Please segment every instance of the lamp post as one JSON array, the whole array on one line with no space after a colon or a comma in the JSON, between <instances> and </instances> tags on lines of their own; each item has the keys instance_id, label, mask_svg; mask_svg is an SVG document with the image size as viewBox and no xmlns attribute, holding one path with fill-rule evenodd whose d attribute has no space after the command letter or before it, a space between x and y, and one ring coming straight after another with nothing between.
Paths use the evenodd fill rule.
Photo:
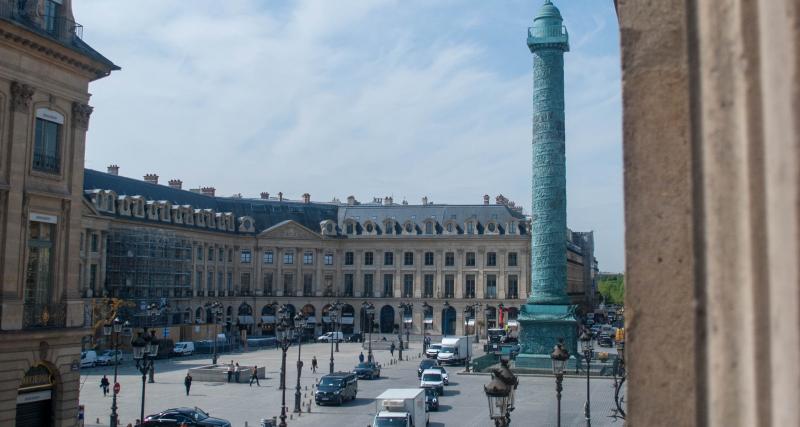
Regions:
<instances>
[{"instance_id":1,"label":"lamp post","mask_svg":"<svg viewBox=\"0 0 800 427\"><path fill-rule=\"evenodd\" d=\"M397 305L402 311L402 322L403 328L407 329L405 319L405 313L413 310L413 304L408 302L404 302ZM402 331L399 331L398 338L399 336L399 360L403 360L403 351L404 345L402 335ZM408 334L407 337L408 340Z\"/></svg>"},{"instance_id":2,"label":"lamp post","mask_svg":"<svg viewBox=\"0 0 800 427\"><path fill-rule=\"evenodd\" d=\"M145 392L147 373L151 371L156 357L158 353L159 341L155 335L155 331L151 330L149 336L146 330L143 330L131 344L133 349L133 357L135 361L137 369L142 373L142 391L141 400L140 421L144 423Z\"/></svg>"},{"instance_id":3,"label":"lamp post","mask_svg":"<svg viewBox=\"0 0 800 427\"><path fill-rule=\"evenodd\" d=\"M424 316L423 323L423 352L427 351L428 346L427 341L427 323L425 318L427 318L427 314L430 312L432 318L432 308L427 302L423 302L423 318Z\"/></svg>"},{"instance_id":4,"label":"lamp post","mask_svg":"<svg viewBox=\"0 0 800 427\"><path fill-rule=\"evenodd\" d=\"M286 389L285 385L286 373L286 353L291 343L288 337L291 327L289 323L287 310L285 306L281 306L280 310L278 311L279 319L276 329L281 337L280 344L282 352L280 387L282 391L282 402L280 418L281 421L279 425L281 427L286 427Z\"/></svg>"},{"instance_id":5,"label":"lamp post","mask_svg":"<svg viewBox=\"0 0 800 427\"><path fill-rule=\"evenodd\" d=\"M123 330L123 325L126 329L130 326L128 322L123 323L119 317L115 317L112 322L104 325L103 328L103 334L111 339L114 352L114 383L115 387L113 388L111 412L110 419L110 427L116 427L118 423L117 404L117 395L116 388L119 362L118 355L120 340L120 335Z\"/></svg>"},{"instance_id":6,"label":"lamp post","mask_svg":"<svg viewBox=\"0 0 800 427\"><path fill-rule=\"evenodd\" d=\"M566 362L569 358L569 353L567 349L563 347L563 339L559 339L559 343L554 348L554 350L551 355L552 366L552 370L556 380L557 410L557 426L561 427L561 397L563 377L565 370Z\"/></svg>"},{"instance_id":7,"label":"lamp post","mask_svg":"<svg viewBox=\"0 0 800 427\"><path fill-rule=\"evenodd\" d=\"M365 301L361 304L368 318L369 337L368 348L368 362L373 362L372 343L372 337L373 321L375 310L374 304Z\"/></svg>"},{"instance_id":8,"label":"lamp post","mask_svg":"<svg viewBox=\"0 0 800 427\"><path fill-rule=\"evenodd\" d=\"M626 380L625 355L624 349L625 345L625 333L624 328L618 328L615 337L617 352L617 365L614 370L615 390L614 398L615 402L616 410L613 411L612 417L615 418L625 419L626 415L624 408L624 398L621 394L622 387ZM617 375L619 375L619 381L617 381Z\"/></svg>"},{"instance_id":9,"label":"lamp post","mask_svg":"<svg viewBox=\"0 0 800 427\"><path fill-rule=\"evenodd\" d=\"M478 319L479 311L482 305L483 304L477 302L466 306L472 308L473 319L474 321L475 343L479 343L479 334Z\"/></svg>"},{"instance_id":10,"label":"lamp post","mask_svg":"<svg viewBox=\"0 0 800 427\"><path fill-rule=\"evenodd\" d=\"M329 373L332 374L334 373L334 341L337 341L336 326L337 319L339 308L339 303L333 303L328 311L329 318L332 323L332 328L333 332L331 342L331 349L330 356Z\"/></svg>"},{"instance_id":11,"label":"lamp post","mask_svg":"<svg viewBox=\"0 0 800 427\"><path fill-rule=\"evenodd\" d=\"M299 313L294 318L294 326L295 332L298 337L298 348L297 371L297 379L295 395L294 412L297 413L301 412L301 389L300 387L301 373L303 365L301 358L302 334L305 327L306 317Z\"/></svg>"},{"instance_id":12,"label":"lamp post","mask_svg":"<svg viewBox=\"0 0 800 427\"><path fill-rule=\"evenodd\" d=\"M155 322L157 316L161 314L161 309L158 304L152 303L147 305L146 312L148 320L149 320L148 325L151 329L151 335L155 338L155 332L152 328ZM154 358L150 365L148 375L148 383L154 383ZM156 354L154 357L158 355Z\"/></svg>"},{"instance_id":13,"label":"lamp post","mask_svg":"<svg viewBox=\"0 0 800 427\"><path fill-rule=\"evenodd\" d=\"M444 312L442 329L443 337L447 337L447 315L449 311L450 305L448 301L445 301L443 307L444 305Z\"/></svg>"},{"instance_id":14,"label":"lamp post","mask_svg":"<svg viewBox=\"0 0 800 427\"><path fill-rule=\"evenodd\" d=\"M590 363L593 356L593 347L591 334L585 329L579 338L581 343L583 355L586 362L586 391L587 395L584 409L584 413L587 427L591 427L590 395Z\"/></svg>"},{"instance_id":15,"label":"lamp post","mask_svg":"<svg viewBox=\"0 0 800 427\"><path fill-rule=\"evenodd\" d=\"M219 323L221 322L223 310L223 305L220 301L215 301L204 304L206 308L211 310L213 318L214 330L213 343L213 347L212 364L215 365L217 364L218 356L217 346L218 330Z\"/></svg>"},{"instance_id":16,"label":"lamp post","mask_svg":"<svg viewBox=\"0 0 800 427\"><path fill-rule=\"evenodd\" d=\"M501 359L501 367L492 370L492 379L489 384L484 386L484 391L487 397L489 408L489 414L496 427L505 427L510 425L510 414L514 409L515 391L518 385L518 379L513 373L508 366L508 359Z\"/></svg>"}]
</instances>

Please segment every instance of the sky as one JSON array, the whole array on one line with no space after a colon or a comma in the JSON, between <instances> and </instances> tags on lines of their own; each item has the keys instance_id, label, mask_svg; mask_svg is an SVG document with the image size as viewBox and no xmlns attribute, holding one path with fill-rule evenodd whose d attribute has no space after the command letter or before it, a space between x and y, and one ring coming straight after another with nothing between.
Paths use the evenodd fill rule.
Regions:
<instances>
[{"instance_id":1,"label":"sky","mask_svg":"<svg viewBox=\"0 0 800 427\"><path fill-rule=\"evenodd\" d=\"M103 171L112 163L120 165L120 174L140 179L146 173L158 173L162 182L179 177L186 187L214 186L222 196L258 197L264 191L297 200L308 191L314 201L326 202L351 195L362 201L388 196L417 205L424 196L436 203L481 204L483 194L506 196L530 212L531 188L532 57L526 45L526 32L543 0L295 0L191 0L80 0L73 3L75 19L84 26L84 40L123 69L90 85L94 109L87 138L86 167ZM593 230L600 271L624 271L624 242L621 131L621 85L618 28L612 0L557 0L570 35L571 51L565 54L568 226L575 231Z\"/></svg>"}]
</instances>

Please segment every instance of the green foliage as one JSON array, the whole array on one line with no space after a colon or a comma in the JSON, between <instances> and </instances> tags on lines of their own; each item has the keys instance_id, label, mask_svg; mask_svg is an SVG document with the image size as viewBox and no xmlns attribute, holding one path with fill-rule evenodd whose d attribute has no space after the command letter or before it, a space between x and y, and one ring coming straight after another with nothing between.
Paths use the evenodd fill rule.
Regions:
<instances>
[{"instance_id":1,"label":"green foliage","mask_svg":"<svg viewBox=\"0 0 800 427\"><path fill-rule=\"evenodd\" d=\"M598 290L608 304L609 303L622 305L624 302L624 276L621 275L605 277L598 281Z\"/></svg>"}]
</instances>

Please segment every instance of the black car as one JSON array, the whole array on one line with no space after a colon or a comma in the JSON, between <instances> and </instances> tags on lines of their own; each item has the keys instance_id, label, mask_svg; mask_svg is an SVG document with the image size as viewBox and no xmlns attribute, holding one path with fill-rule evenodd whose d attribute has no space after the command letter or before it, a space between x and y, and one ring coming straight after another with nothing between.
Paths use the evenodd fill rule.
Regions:
<instances>
[{"instance_id":1,"label":"black car","mask_svg":"<svg viewBox=\"0 0 800 427\"><path fill-rule=\"evenodd\" d=\"M157 414L147 416L141 426L144 427L180 427L184 426L195 427L231 427L231 423L227 420L211 417L204 411L196 407L194 408L182 407L165 410Z\"/></svg>"},{"instance_id":2,"label":"black car","mask_svg":"<svg viewBox=\"0 0 800 427\"><path fill-rule=\"evenodd\" d=\"M340 405L345 401L355 399L357 394L357 377L355 373L349 372L338 372L326 375L322 377L317 385L317 390L315 393L315 401L317 405L328 403Z\"/></svg>"},{"instance_id":3,"label":"black car","mask_svg":"<svg viewBox=\"0 0 800 427\"><path fill-rule=\"evenodd\" d=\"M353 372L357 375L359 379L374 379L380 377L381 367L373 362L367 362L363 363L359 363L354 369Z\"/></svg>"},{"instance_id":4,"label":"black car","mask_svg":"<svg viewBox=\"0 0 800 427\"><path fill-rule=\"evenodd\" d=\"M362 334L360 333L353 333L353 334L347 337L346 336L346 341L349 342L361 342L363 341Z\"/></svg>"},{"instance_id":5,"label":"black car","mask_svg":"<svg viewBox=\"0 0 800 427\"><path fill-rule=\"evenodd\" d=\"M423 359L420 363L418 370L418 378L421 378L422 372L427 369L431 368L438 365L437 361L433 359Z\"/></svg>"},{"instance_id":6,"label":"black car","mask_svg":"<svg viewBox=\"0 0 800 427\"><path fill-rule=\"evenodd\" d=\"M597 339L597 342L599 346L604 347L611 347L613 346L613 342L610 336L606 334L600 334Z\"/></svg>"},{"instance_id":7,"label":"black car","mask_svg":"<svg viewBox=\"0 0 800 427\"><path fill-rule=\"evenodd\" d=\"M435 388L425 388L425 396L426 410L430 412L431 411L438 411L439 407L439 394Z\"/></svg>"}]
</instances>

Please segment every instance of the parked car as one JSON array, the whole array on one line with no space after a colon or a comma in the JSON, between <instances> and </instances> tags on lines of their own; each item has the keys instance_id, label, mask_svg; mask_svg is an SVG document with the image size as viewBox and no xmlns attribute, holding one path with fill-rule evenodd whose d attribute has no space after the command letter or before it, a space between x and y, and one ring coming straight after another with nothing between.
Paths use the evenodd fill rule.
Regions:
<instances>
[{"instance_id":1,"label":"parked car","mask_svg":"<svg viewBox=\"0 0 800 427\"><path fill-rule=\"evenodd\" d=\"M426 370L435 370L440 372L442 376L444 385L448 385L449 383L449 378L448 374L446 370L443 366L434 366Z\"/></svg>"},{"instance_id":2,"label":"parked car","mask_svg":"<svg viewBox=\"0 0 800 427\"><path fill-rule=\"evenodd\" d=\"M381 367L373 362L366 362L364 363L360 363L355 367L353 371L359 379L374 379L380 377Z\"/></svg>"},{"instance_id":3,"label":"parked car","mask_svg":"<svg viewBox=\"0 0 800 427\"><path fill-rule=\"evenodd\" d=\"M361 342L362 340L362 334L360 333L354 333L350 335L346 338L347 343L348 342Z\"/></svg>"},{"instance_id":4,"label":"parked car","mask_svg":"<svg viewBox=\"0 0 800 427\"><path fill-rule=\"evenodd\" d=\"M597 344L602 347L612 347L613 345L613 341L609 335L605 334L600 334L597 339Z\"/></svg>"},{"instance_id":5,"label":"parked car","mask_svg":"<svg viewBox=\"0 0 800 427\"><path fill-rule=\"evenodd\" d=\"M88 367L93 367L97 365L97 361L98 357L96 351L92 350L89 350L81 352L80 366L81 368Z\"/></svg>"},{"instance_id":6,"label":"parked car","mask_svg":"<svg viewBox=\"0 0 800 427\"><path fill-rule=\"evenodd\" d=\"M218 418L210 417L208 413L196 407L192 408L184 407L179 408L169 409L153 415L146 416L144 422L140 425L143 427L181 427L185 426L190 427L231 427L231 423L226 420Z\"/></svg>"},{"instance_id":7,"label":"parked car","mask_svg":"<svg viewBox=\"0 0 800 427\"><path fill-rule=\"evenodd\" d=\"M420 363L418 369L418 378L420 378L425 370L435 366L438 366L438 362L434 359L423 359Z\"/></svg>"},{"instance_id":8,"label":"parked car","mask_svg":"<svg viewBox=\"0 0 800 427\"><path fill-rule=\"evenodd\" d=\"M439 411L439 395L434 388L425 388L425 395L426 411Z\"/></svg>"},{"instance_id":9,"label":"parked car","mask_svg":"<svg viewBox=\"0 0 800 427\"><path fill-rule=\"evenodd\" d=\"M317 385L317 390L314 395L316 404L320 405L324 403L332 403L340 405L347 400L352 400L356 398L358 388L357 383L357 375L351 372L336 372L338 373L329 374L322 377Z\"/></svg>"},{"instance_id":10,"label":"parked car","mask_svg":"<svg viewBox=\"0 0 800 427\"><path fill-rule=\"evenodd\" d=\"M176 356L188 356L193 354L195 350L195 346L193 342L179 342L174 345L172 350L172 354Z\"/></svg>"},{"instance_id":11,"label":"parked car","mask_svg":"<svg viewBox=\"0 0 800 427\"><path fill-rule=\"evenodd\" d=\"M429 345L425 352L425 356L429 358L436 359L437 356L441 348L441 344L439 343L436 343Z\"/></svg>"},{"instance_id":12,"label":"parked car","mask_svg":"<svg viewBox=\"0 0 800 427\"><path fill-rule=\"evenodd\" d=\"M116 363L121 363L123 360L123 354L121 350L106 350L97 357L96 363L100 365L113 365Z\"/></svg>"},{"instance_id":13,"label":"parked car","mask_svg":"<svg viewBox=\"0 0 800 427\"><path fill-rule=\"evenodd\" d=\"M343 333L341 332L326 332L326 333L322 335L317 338L317 342L324 342L328 343L332 341L333 340L340 342L344 341Z\"/></svg>"},{"instance_id":14,"label":"parked car","mask_svg":"<svg viewBox=\"0 0 800 427\"><path fill-rule=\"evenodd\" d=\"M444 383L443 376L440 371L432 369L428 369L423 372L421 377L420 386L422 388L435 388L440 395L442 395L444 391Z\"/></svg>"}]
</instances>

